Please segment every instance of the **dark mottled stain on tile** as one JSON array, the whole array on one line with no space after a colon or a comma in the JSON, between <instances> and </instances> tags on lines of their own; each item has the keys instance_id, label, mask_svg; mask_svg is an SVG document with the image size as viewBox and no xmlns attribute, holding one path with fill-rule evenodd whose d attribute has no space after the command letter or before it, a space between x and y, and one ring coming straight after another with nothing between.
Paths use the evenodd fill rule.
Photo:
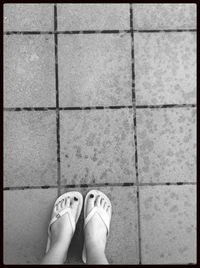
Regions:
<instances>
[{"instance_id":1,"label":"dark mottled stain on tile","mask_svg":"<svg viewBox=\"0 0 200 268\"><path fill-rule=\"evenodd\" d=\"M16 5L11 3L7 5L5 5L4 12L4 30L7 31L53 31L53 5L51 4L31 4L27 5L21 4Z\"/></svg>"},{"instance_id":2,"label":"dark mottled stain on tile","mask_svg":"<svg viewBox=\"0 0 200 268\"><path fill-rule=\"evenodd\" d=\"M187 185L177 186L171 185L173 186L147 186L140 188L140 215L141 229L142 249L143 263L146 264L150 262L154 264L179 263L181 258L183 264L191 261L195 261L196 257L195 251L196 247L196 199L195 192L196 186Z\"/></svg>"},{"instance_id":3,"label":"dark mottled stain on tile","mask_svg":"<svg viewBox=\"0 0 200 268\"><path fill-rule=\"evenodd\" d=\"M25 112L23 111L19 113L17 112L9 113L11 112L5 112L4 131L4 142L5 147L4 160L5 160L4 173L5 185L9 186L21 186L56 185L56 179L57 166L56 159L56 119L54 111L33 111Z\"/></svg>"},{"instance_id":4,"label":"dark mottled stain on tile","mask_svg":"<svg viewBox=\"0 0 200 268\"><path fill-rule=\"evenodd\" d=\"M130 63L131 39L129 34L125 34L122 38L116 35L110 34L102 34L98 35L59 35L59 46L58 53L60 72L59 90L60 100L60 104L63 106L80 106L131 105L132 101L130 88L131 84L131 65Z\"/></svg>"},{"instance_id":5,"label":"dark mottled stain on tile","mask_svg":"<svg viewBox=\"0 0 200 268\"><path fill-rule=\"evenodd\" d=\"M136 33L134 37L135 43L135 63L136 89L137 87L136 96L137 104L144 105L144 104L155 105L172 103L176 104L189 103L194 103L196 96L196 84L195 80L196 74L196 33L192 32L184 32L180 33Z\"/></svg>"},{"instance_id":6,"label":"dark mottled stain on tile","mask_svg":"<svg viewBox=\"0 0 200 268\"><path fill-rule=\"evenodd\" d=\"M171 108L169 109L149 109L148 113L145 109L139 109L137 112L137 129L138 161L139 176L140 182L181 182L196 181L196 171L195 167L196 163L196 152L195 148L196 142L196 114L193 108ZM148 128L148 134L144 135L147 130ZM168 119L168 123L166 123L166 118ZM182 119L184 116L184 122Z\"/></svg>"},{"instance_id":7,"label":"dark mottled stain on tile","mask_svg":"<svg viewBox=\"0 0 200 268\"><path fill-rule=\"evenodd\" d=\"M28 35L24 36L14 35L9 36L5 36L5 41L4 43L5 47L4 72L5 70L4 76L6 93L4 97L4 103L5 107L50 107L55 106L55 81L54 47L53 35L49 37L49 40L45 40L45 35Z\"/></svg>"},{"instance_id":8,"label":"dark mottled stain on tile","mask_svg":"<svg viewBox=\"0 0 200 268\"><path fill-rule=\"evenodd\" d=\"M92 30L98 33L100 33L105 30L111 30L109 29L118 30L124 30L129 29L129 4L102 4L98 5L94 4L83 4L85 5L79 4L58 4L57 8L59 13L58 20L58 24L59 30L66 30L66 28L71 31L74 30L82 32L86 30ZM118 37L123 37L124 33L120 33ZM87 15L90 14L90 16Z\"/></svg>"},{"instance_id":9,"label":"dark mottled stain on tile","mask_svg":"<svg viewBox=\"0 0 200 268\"><path fill-rule=\"evenodd\" d=\"M107 182L111 183L116 182L134 182L134 178L135 174L134 169L134 154L133 131L133 122L132 113L129 109L111 110L106 109L104 110L90 110L82 112L82 111L60 111L61 125L61 129L60 133L61 139L61 172L69 175L69 184L75 170L81 183L102 182ZM89 171L89 176L82 177L86 167ZM69 161L65 156L67 151L67 155L71 155ZM109 129L109 132L104 133L105 129ZM70 164L70 167L66 166ZM65 146L67 143L67 148Z\"/></svg>"}]
</instances>

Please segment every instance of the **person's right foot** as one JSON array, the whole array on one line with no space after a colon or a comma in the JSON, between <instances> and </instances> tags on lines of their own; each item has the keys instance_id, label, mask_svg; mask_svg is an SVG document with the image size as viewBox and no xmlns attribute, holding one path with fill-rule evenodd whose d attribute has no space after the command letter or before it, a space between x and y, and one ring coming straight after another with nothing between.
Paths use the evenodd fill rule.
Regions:
<instances>
[{"instance_id":1,"label":"person's right foot","mask_svg":"<svg viewBox=\"0 0 200 268\"><path fill-rule=\"evenodd\" d=\"M98 214L99 213L95 213L86 225L85 228L84 232L85 240L86 251L90 250L94 250L98 249L104 252L106 244L107 236L107 229L105 224L102 219ZM94 196L94 194L90 194L86 206L86 217L92 209L96 206L102 214L107 215L107 217L111 217L111 208L105 199L99 195Z\"/></svg>"},{"instance_id":2,"label":"person's right foot","mask_svg":"<svg viewBox=\"0 0 200 268\"><path fill-rule=\"evenodd\" d=\"M51 227L51 233L52 235L51 240L51 244L57 243L57 242L61 243L67 248L68 248L72 238L73 234L73 232L69 217L70 216L66 213L53 223ZM68 197L63 198L55 207L53 212L55 215L63 210L63 209L68 208L70 209L72 217L75 219L77 217L78 209L79 202L77 197L72 197L68 196Z\"/></svg>"}]
</instances>

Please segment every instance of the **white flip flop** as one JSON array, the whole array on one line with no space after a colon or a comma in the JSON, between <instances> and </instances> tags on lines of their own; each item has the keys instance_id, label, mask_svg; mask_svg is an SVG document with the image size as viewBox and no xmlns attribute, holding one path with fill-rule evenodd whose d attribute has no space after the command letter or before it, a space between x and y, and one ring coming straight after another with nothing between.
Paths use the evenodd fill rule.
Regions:
<instances>
[{"instance_id":1,"label":"white flip flop","mask_svg":"<svg viewBox=\"0 0 200 268\"><path fill-rule=\"evenodd\" d=\"M83 201L83 197L81 193L74 191L70 192L65 193L58 198L57 199L54 204L50 222L48 228L48 237L46 249L46 253L47 253L50 247L51 235L50 228L52 224L65 214L67 213L71 224L73 233L75 232L76 224L80 215L82 209ZM69 208L65 208L58 213L55 209L56 205L62 200L64 200L68 197L73 198L75 197L79 200L76 202L79 202L77 214L75 220L74 218L71 214L71 209Z\"/></svg>"},{"instance_id":2,"label":"white flip flop","mask_svg":"<svg viewBox=\"0 0 200 268\"><path fill-rule=\"evenodd\" d=\"M85 198L84 207L84 228L90 220L94 215L96 213L98 213L105 225L107 230L107 236L108 236L110 228L111 215L112 211L112 207L111 203L109 199L105 194L98 190L92 190L88 192ZM105 214L97 207L95 207L91 210L87 216L86 215L86 210L88 199L89 199L91 194L95 195L94 196L94 198L99 195L104 198L104 199L109 206L110 206L111 210L110 217L107 213ZM84 243L82 255L82 259L85 264L86 262L86 250L85 243Z\"/></svg>"}]
</instances>

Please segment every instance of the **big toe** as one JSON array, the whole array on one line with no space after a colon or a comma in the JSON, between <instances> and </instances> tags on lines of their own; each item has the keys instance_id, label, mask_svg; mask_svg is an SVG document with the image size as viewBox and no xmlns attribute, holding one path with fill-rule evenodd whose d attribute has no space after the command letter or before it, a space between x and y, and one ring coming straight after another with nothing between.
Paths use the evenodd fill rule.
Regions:
<instances>
[{"instance_id":1,"label":"big toe","mask_svg":"<svg viewBox=\"0 0 200 268\"><path fill-rule=\"evenodd\" d=\"M72 212L76 215L77 214L78 206L80 201L78 197L74 196L73 198L72 196L71 203L71 208Z\"/></svg>"},{"instance_id":2,"label":"big toe","mask_svg":"<svg viewBox=\"0 0 200 268\"><path fill-rule=\"evenodd\" d=\"M87 203L86 210L86 215L88 215L91 210L92 210L95 205L95 196L92 192L89 196Z\"/></svg>"}]
</instances>

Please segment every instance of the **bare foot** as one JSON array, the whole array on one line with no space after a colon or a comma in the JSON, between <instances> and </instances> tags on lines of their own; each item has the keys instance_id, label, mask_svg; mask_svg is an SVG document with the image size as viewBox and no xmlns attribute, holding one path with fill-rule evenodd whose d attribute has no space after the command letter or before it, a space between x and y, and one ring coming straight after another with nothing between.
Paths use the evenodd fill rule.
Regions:
<instances>
[{"instance_id":1,"label":"bare foot","mask_svg":"<svg viewBox=\"0 0 200 268\"><path fill-rule=\"evenodd\" d=\"M86 225L85 228L85 241L86 251L91 251L98 250L104 253L106 244L107 238L107 229L105 224L102 219L97 212L93 216ZM99 210L100 208L101 215L106 215L107 217L111 217L111 208L105 199L99 195L95 196L91 193L88 199L86 210L86 215L90 214L89 213L94 207L98 207Z\"/></svg>"}]
</instances>

